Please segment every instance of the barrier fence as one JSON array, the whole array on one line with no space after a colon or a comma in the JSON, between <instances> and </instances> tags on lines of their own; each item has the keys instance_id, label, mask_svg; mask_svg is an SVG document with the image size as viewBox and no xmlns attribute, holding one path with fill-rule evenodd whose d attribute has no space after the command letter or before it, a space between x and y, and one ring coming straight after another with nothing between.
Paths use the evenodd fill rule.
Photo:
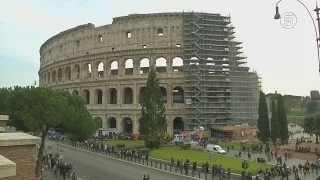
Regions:
<instances>
[{"instance_id":1,"label":"barrier fence","mask_svg":"<svg viewBox=\"0 0 320 180\"><path fill-rule=\"evenodd\" d=\"M125 161L159 169L173 173L176 173L200 179L209 180L236 180L241 179L240 175L232 173L231 174L229 178L226 171L226 177L221 177L219 173L214 173L211 168L209 168L209 172L205 172L207 171L201 167L198 167L194 168L191 164L186 167L182 165L178 167L176 163L172 164L171 162L163 160L142 156L141 157L137 156L124 155L120 153L116 152L113 152L105 150L100 150L98 149L92 150L90 146L83 143L77 143L66 140L54 140L59 143L67 146L76 148L106 156Z\"/></svg>"}]
</instances>

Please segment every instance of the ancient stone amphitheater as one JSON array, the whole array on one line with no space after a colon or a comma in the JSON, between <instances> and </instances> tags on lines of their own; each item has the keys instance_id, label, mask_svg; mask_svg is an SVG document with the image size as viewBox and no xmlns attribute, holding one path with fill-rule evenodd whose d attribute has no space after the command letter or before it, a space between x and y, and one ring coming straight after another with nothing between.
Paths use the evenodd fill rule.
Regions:
<instances>
[{"instance_id":1,"label":"ancient stone amphitheater","mask_svg":"<svg viewBox=\"0 0 320 180\"><path fill-rule=\"evenodd\" d=\"M172 134L184 129L191 129L200 124L208 128L217 123L255 123L257 118L257 106L259 90L259 79L256 73L249 71L239 46L241 43L234 40L233 31L234 27L230 25L230 17L225 17L218 14L197 13L192 12L186 13L132 14L127 16L114 18L112 24L96 27L92 24L81 25L62 32L48 39L40 48L40 86L47 86L51 88L63 90L83 97L91 114L96 118L100 119L102 123L99 133L105 134L127 132L139 134L140 102L150 67L155 67L157 72L166 107L166 113L168 124L168 132Z\"/></svg>"}]
</instances>

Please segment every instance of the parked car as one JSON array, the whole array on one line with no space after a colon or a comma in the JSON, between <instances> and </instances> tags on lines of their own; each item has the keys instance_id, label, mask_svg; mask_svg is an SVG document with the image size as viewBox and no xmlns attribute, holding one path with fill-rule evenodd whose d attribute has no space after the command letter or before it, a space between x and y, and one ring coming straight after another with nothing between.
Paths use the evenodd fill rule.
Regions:
<instances>
[{"instance_id":1,"label":"parked car","mask_svg":"<svg viewBox=\"0 0 320 180\"><path fill-rule=\"evenodd\" d=\"M206 151L210 153L225 154L226 154L226 151L222 149L219 145L212 144L208 144L206 148Z\"/></svg>"}]
</instances>

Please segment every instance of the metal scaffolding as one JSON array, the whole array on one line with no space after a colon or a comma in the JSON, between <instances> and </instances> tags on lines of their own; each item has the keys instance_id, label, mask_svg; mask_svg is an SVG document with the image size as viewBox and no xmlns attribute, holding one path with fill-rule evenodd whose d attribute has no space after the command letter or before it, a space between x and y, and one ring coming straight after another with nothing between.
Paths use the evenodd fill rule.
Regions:
<instances>
[{"instance_id":1,"label":"metal scaffolding","mask_svg":"<svg viewBox=\"0 0 320 180\"><path fill-rule=\"evenodd\" d=\"M235 123L239 119L253 116L247 110L252 108L252 113L256 113L254 107L258 101L248 99L255 93L249 91L255 91L253 87L255 82L251 72L248 72L249 68L241 65L247 63L242 59L246 59L239 50L240 42L234 41L233 28L230 24L230 17L222 16L218 14L199 13L193 12L188 12L184 14L184 54L185 80L186 114L185 124L187 129L192 129L200 125L204 126L206 129L210 129L215 124L228 123L230 122ZM243 109L243 104L239 106L239 101L244 99L251 102L242 102L249 104L246 110L238 119L238 115ZM247 97L245 98L237 98L238 95ZM248 81L242 84L241 81ZM240 89L243 92L239 94ZM247 88L245 91L243 88Z\"/></svg>"}]
</instances>

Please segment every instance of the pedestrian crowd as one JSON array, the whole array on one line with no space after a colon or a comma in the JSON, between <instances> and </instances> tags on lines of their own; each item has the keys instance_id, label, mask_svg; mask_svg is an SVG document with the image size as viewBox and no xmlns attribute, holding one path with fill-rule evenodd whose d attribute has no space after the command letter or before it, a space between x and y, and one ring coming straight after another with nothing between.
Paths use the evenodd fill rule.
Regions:
<instances>
[{"instance_id":1,"label":"pedestrian crowd","mask_svg":"<svg viewBox=\"0 0 320 180\"><path fill-rule=\"evenodd\" d=\"M42 161L43 166L42 171L47 170L51 170L56 177L60 176L61 177L65 180L67 179L76 180L78 179L74 171L72 174L72 172L73 168L71 164L69 164L62 162L62 160L56 157L53 157L52 154L50 154L43 157L43 163Z\"/></svg>"}]
</instances>

